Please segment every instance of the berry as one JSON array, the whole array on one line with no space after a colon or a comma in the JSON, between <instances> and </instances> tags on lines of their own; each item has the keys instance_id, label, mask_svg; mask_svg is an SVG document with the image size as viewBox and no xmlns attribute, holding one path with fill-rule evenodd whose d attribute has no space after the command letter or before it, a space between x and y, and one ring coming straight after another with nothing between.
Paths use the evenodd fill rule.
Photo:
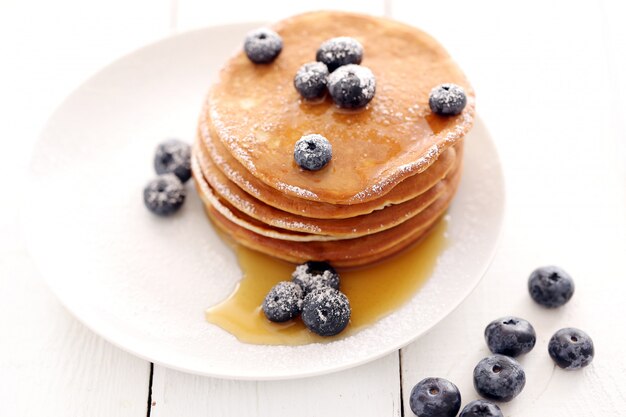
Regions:
<instances>
[{"instance_id":1,"label":"berry","mask_svg":"<svg viewBox=\"0 0 626 417\"><path fill-rule=\"evenodd\" d=\"M479 399L471 402L466 405L461 412L459 417L503 417L501 410L497 405L491 402L484 400Z\"/></svg>"},{"instance_id":2,"label":"berry","mask_svg":"<svg viewBox=\"0 0 626 417\"><path fill-rule=\"evenodd\" d=\"M532 325L527 321L523 319L509 316L492 321L485 329L485 339L490 350L493 353L514 357L530 352L533 348L536 342L536 334Z\"/></svg>"},{"instance_id":3,"label":"berry","mask_svg":"<svg viewBox=\"0 0 626 417\"><path fill-rule=\"evenodd\" d=\"M585 367L592 362L594 355L594 347L592 339L584 332L575 328L565 328L556 332L549 341L548 347L548 351L551 357L558 366L564 369L572 370Z\"/></svg>"},{"instance_id":4,"label":"berry","mask_svg":"<svg viewBox=\"0 0 626 417\"><path fill-rule=\"evenodd\" d=\"M191 175L191 147L186 143L176 139L170 139L158 145L155 153L154 164L157 174L162 174L173 173L184 183L190 179Z\"/></svg>"},{"instance_id":5,"label":"berry","mask_svg":"<svg viewBox=\"0 0 626 417\"><path fill-rule=\"evenodd\" d=\"M376 79L372 72L367 67L351 64L340 67L329 76L328 81L329 92L336 105L342 108L354 109L364 107L374 98L376 87Z\"/></svg>"},{"instance_id":6,"label":"berry","mask_svg":"<svg viewBox=\"0 0 626 417\"><path fill-rule=\"evenodd\" d=\"M244 46L244 50L249 59L253 62L259 64L269 63L275 60L282 50L283 44L282 38L275 32L266 28L261 28L248 33L245 39Z\"/></svg>"},{"instance_id":7,"label":"berry","mask_svg":"<svg viewBox=\"0 0 626 417\"><path fill-rule=\"evenodd\" d=\"M302 301L303 294L301 288L295 283L287 281L282 281L275 285L266 296L263 303L262 308L265 315L271 322L284 322L293 318L300 314L302 307L303 299Z\"/></svg>"},{"instance_id":8,"label":"berry","mask_svg":"<svg viewBox=\"0 0 626 417\"><path fill-rule=\"evenodd\" d=\"M339 67L350 64L360 64L363 57L363 46L355 39L348 37L338 37L327 40L321 45L316 54L316 60L325 64L330 72L332 72Z\"/></svg>"},{"instance_id":9,"label":"berry","mask_svg":"<svg viewBox=\"0 0 626 417\"><path fill-rule=\"evenodd\" d=\"M305 295L317 289L329 287L339 290L339 276L335 269L329 264L325 262L308 261L308 262L298 265L295 269L292 275L292 280L301 287Z\"/></svg>"},{"instance_id":10,"label":"berry","mask_svg":"<svg viewBox=\"0 0 626 417\"><path fill-rule=\"evenodd\" d=\"M185 201L186 191L183 184L175 174L165 174L159 176L148 183L145 187L143 192L144 202L147 208L152 212L158 215L163 216L170 215L179 210Z\"/></svg>"},{"instance_id":11,"label":"berry","mask_svg":"<svg viewBox=\"0 0 626 417\"><path fill-rule=\"evenodd\" d=\"M304 323L309 330L322 336L333 336L343 331L349 322L351 314L350 304L348 298L342 292L330 287L327 287L315 290L307 295L304 299L302 310L302 318Z\"/></svg>"},{"instance_id":12,"label":"berry","mask_svg":"<svg viewBox=\"0 0 626 417\"><path fill-rule=\"evenodd\" d=\"M561 268L554 266L546 266L538 268L531 273L528 282L528 289L533 300L544 307L553 308L559 307L568 302L573 295L575 287L574 282L570 275Z\"/></svg>"},{"instance_id":13,"label":"berry","mask_svg":"<svg viewBox=\"0 0 626 417\"><path fill-rule=\"evenodd\" d=\"M296 162L302 169L314 171L321 169L329 163L332 157L332 146L326 138L318 134L310 134L301 137L296 143L294 149L294 158Z\"/></svg>"},{"instance_id":14,"label":"berry","mask_svg":"<svg viewBox=\"0 0 626 417\"><path fill-rule=\"evenodd\" d=\"M507 356L499 355L492 355L481 360L476 366L473 373L474 386L477 392L482 396L491 400L507 402L511 400L521 392L525 384L525 372L519 363L515 360Z\"/></svg>"},{"instance_id":15,"label":"berry","mask_svg":"<svg viewBox=\"0 0 626 417\"><path fill-rule=\"evenodd\" d=\"M294 79L294 85L296 89L302 97L309 100L323 98L326 92L327 80L329 73L328 69L324 63L318 62L311 62L303 65L297 72Z\"/></svg>"},{"instance_id":16,"label":"berry","mask_svg":"<svg viewBox=\"0 0 626 417\"><path fill-rule=\"evenodd\" d=\"M442 84L432 89L429 98L429 105L432 112L439 115L459 115L466 106L467 98L464 89L457 85L450 83Z\"/></svg>"},{"instance_id":17,"label":"berry","mask_svg":"<svg viewBox=\"0 0 626 417\"><path fill-rule=\"evenodd\" d=\"M440 378L426 378L415 385L410 394L410 409L419 417L455 417L460 408L461 404L461 395L456 385L446 379Z\"/></svg>"}]
</instances>

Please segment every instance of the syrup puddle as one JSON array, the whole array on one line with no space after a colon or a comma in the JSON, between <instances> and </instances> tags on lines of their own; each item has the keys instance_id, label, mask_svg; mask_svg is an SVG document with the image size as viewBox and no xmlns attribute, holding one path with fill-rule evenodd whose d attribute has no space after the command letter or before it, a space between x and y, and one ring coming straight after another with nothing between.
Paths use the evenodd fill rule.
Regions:
<instances>
[{"instance_id":1,"label":"syrup puddle","mask_svg":"<svg viewBox=\"0 0 626 417\"><path fill-rule=\"evenodd\" d=\"M360 269L338 271L340 275L340 290L346 294L350 302L352 312L350 324L341 334L333 337L321 337L307 330L300 318L284 323L273 323L266 319L260 307L267 292L279 281L290 280L295 265L282 261L241 246L236 246L236 252L243 277L229 297L206 311L206 320L218 326L232 334L244 343L274 345L300 345L318 342L327 342L353 334L391 313L407 302L432 274L439 255L447 245L446 231L448 219L444 218L437 224L426 238L416 245L396 256L375 265Z\"/></svg>"}]
</instances>

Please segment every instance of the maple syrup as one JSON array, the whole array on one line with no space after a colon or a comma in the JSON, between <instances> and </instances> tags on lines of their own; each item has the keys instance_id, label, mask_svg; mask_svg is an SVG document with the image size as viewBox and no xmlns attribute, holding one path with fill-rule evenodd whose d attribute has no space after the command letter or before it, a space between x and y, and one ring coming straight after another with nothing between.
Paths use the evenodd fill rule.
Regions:
<instances>
[{"instance_id":1,"label":"maple syrup","mask_svg":"<svg viewBox=\"0 0 626 417\"><path fill-rule=\"evenodd\" d=\"M290 280L294 265L238 245L236 251L243 277L229 297L206 311L206 319L232 334L242 342L254 344L281 345L299 345L317 342L325 342L353 334L389 314L406 303L431 275L435 267L438 256L447 245L447 221L444 217L423 240L409 249L389 259L369 267L353 270L340 270L340 290L348 296L352 312L349 326L340 334L331 338L318 336L307 329L300 318L283 323L273 323L266 319L261 308L261 304L269 290L279 281Z\"/></svg>"}]
</instances>

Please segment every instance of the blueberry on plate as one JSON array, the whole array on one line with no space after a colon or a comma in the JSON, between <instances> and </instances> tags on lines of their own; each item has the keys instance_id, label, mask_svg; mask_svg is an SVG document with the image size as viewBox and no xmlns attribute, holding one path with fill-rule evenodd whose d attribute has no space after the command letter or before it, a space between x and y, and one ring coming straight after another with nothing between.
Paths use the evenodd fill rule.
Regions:
<instances>
[{"instance_id":1,"label":"blueberry on plate","mask_svg":"<svg viewBox=\"0 0 626 417\"><path fill-rule=\"evenodd\" d=\"M515 360L507 356L501 355L492 355L481 360L475 367L473 374L474 387L479 394L485 398L496 401L508 402L517 396L523 390L526 380L525 373L521 365Z\"/></svg>"},{"instance_id":2,"label":"blueberry on plate","mask_svg":"<svg viewBox=\"0 0 626 417\"><path fill-rule=\"evenodd\" d=\"M323 136L318 134L307 134L309 135L302 136L296 143L294 147L294 158L296 163L303 169L313 171L320 170L328 164L332 158L332 146L328 140Z\"/></svg>"},{"instance_id":3,"label":"blueberry on plate","mask_svg":"<svg viewBox=\"0 0 626 417\"><path fill-rule=\"evenodd\" d=\"M536 344L536 334L534 328L528 321L516 317L508 316L492 321L485 329L484 333L486 342L491 352L494 353L514 357L530 352Z\"/></svg>"},{"instance_id":4,"label":"blueberry on plate","mask_svg":"<svg viewBox=\"0 0 626 417\"><path fill-rule=\"evenodd\" d=\"M573 279L567 272L560 268L555 266L546 266L535 269L529 277L528 284L528 290L533 300L544 307L553 308L560 307L569 301L573 295L575 287Z\"/></svg>"},{"instance_id":5,"label":"blueberry on plate","mask_svg":"<svg viewBox=\"0 0 626 417\"><path fill-rule=\"evenodd\" d=\"M345 329L349 322L351 314L350 304L346 295L335 289L330 287L327 287L315 290L307 295L304 299L302 310L302 318L305 325L310 331L322 336L332 336L338 334Z\"/></svg>"},{"instance_id":6,"label":"blueberry on plate","mask_svg":"<svg viewBox=\"0 0 626 417\"><path fill-rule=\"evenodd\" d=\"M499 406L491 402L484 400L480 399L471 402L466 405L463 409L459 415L459 417L503 417L502 412Z\"/></svg>"},{"instance_id":7,"label":"blueberry on plate","mask_svg":"<svg viewBox=\"0 0 626 417\"><path fill-rule=\"evenodd\" d=\"M299 285L305 295L317 289L329 287L339 290L340 280L339 275L331 265L325 262L313 261L308 261L308 262L298 265L292 274L292 278L293 282Z\"/></svg>"},{"instance_id":8,"label":"blueberry on plate","mask_svg":"<svg viewBox=\"0 0 626 417\"><path fill-rule=\"evenodd\" d=\"M253 62L259 64L264 64L269 63L275 60L282 50L283 46L282 38L275 32L267 28L261 28L248 33L245 39L244 46L244 50L248 58Z\"/></svg>"},{"instance_id":9,"label":"blueberry on plate","mask_svg":"<svg viewBox=\"0 0 626 417\"><path fill-rule=\"evenodd\" d=\"M466 94L463 88L455 84L449 83L445 83L433 88L430 93L429 100L429 106L432 112L439 115L450 116L460 114L465 107L467 102Z\"/></svg>"},{"instance_id":10,"label":"blueberry on plate","mask_svg":"<svg viewBox=\"0 0 626 417\"><path fill-rule=\"evenodd\" d=\"M303 65L297 72L294 78L294 85L299 94L305 99L310 100L319 99L325 97L327 85L327 80L329 73L328 69L324 63L320 62L311 62Z\"/></svg>"},{"instance_id":11,"label":"blueberry on plate","mask_svg":"<svg viewBox=\"0 0 626 417\"><path fill-rule=\"evenodd\" d=\"M581 330L574 328L564 328L557 331L550 340L548 346L548 351L550 356L559 367L569 370L577 369L585 367L592 362L594 355L594 345L590 336Z\"/></svg>"},{"instance_id":12,"label":"blueberry on plate","mask_svg":"<svg viewBox=\"0 0 626 417\"><path fill-rule=\"evenodd\" d=\"M190 179L191 175L191 147L186 143L176 139L170 139L158 145L155 153L154 166L158 175L162 174L173 173L184 183Z\"/></svg>"},{"instance_id":13,"label":"blueberry on plate","mask_svg":"<svg viewBox=\"0 0 626 417\"><path fill-rule=\"evenodd\" d=\"M330 72L335 71L339 67L350 64L360 64L363 57L363 46L356 39L348 37L337 37L325 41L319 48L316 54L316 60L325 64Z\"/></svg>"},{"instance_id":14,"label":"blueberry on plate","mask_svg":"<svg viewBox=\"0 0 626 417\"><path fill-rule=\"evenodd\" d=\"M414 414L420 417L455 417L460 408L461 404L461 395L456 385L446 379L440 378L431 378L424 379L414 386L410 394L410 407Z\"/></svg>"},{"instance_id":15,"label":"blueberry on plate","mask_svg":"<svg viewBox=\"0 0 626 417\"><path fill-rule=\"evenodd\" d=\"M363 108L373 99L376 89L376 79L371 70L366 67L358 65L350 64L341 67L331 73L328 79L328 86L329 92L335 104L341 108L352 109Z\"/></svg>"},{"instance_id":16,"label":"blueberry on plate","mask_svg":"<svg viewBox=\"0 0 626 417\"><path fill-rule=\"evenodd\" d=\"M287 281L282 281L275 285L267 294L262 305L262 309L266 317L273 322L284 322L294 318L300 314L302 307L303 299L302 301L303 294L301 288L295 283Z\"/></svg>"},{"instance_id":17,"label":"blueberry on plate","mask_svg":"<svg viewBox=\"0 0 626 417\"><path fill-rule=\"evenodd\" d=\"M143 196L145 205L152 213L162 216L167 216L173 214L183 205L186 195L186 191L183 184L175 174L165 174L159 176L148 183L143 190Z\"/></svg>"}]
</instances>

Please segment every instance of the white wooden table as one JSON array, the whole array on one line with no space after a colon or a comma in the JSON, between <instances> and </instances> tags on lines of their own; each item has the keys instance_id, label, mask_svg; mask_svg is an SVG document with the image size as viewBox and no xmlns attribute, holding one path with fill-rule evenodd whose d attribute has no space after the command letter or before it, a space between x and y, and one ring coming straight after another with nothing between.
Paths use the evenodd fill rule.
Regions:
<instances>
[{"instance_id":1,"label":"white wooden table","mask_svg":"<svg viewBox=\"0 0 626 417\"><path fill-rule=\"evenodd\" d=\"M291 2L230 0L221 3L198 0L16 1L0 2L0 179L0 415L5 416L298 416L411 416L407 397L413 385L425 376L444 376L458 384L466 402L477 397L472 387L471 372L476 362L488 353L481 335L488 321L509 313L530 319L539 333L537 348L521 360L529 377L523 394L502 408L507 416L603 416L623 414L626 407L626 334L623 310L626 275L626 45L625 11L618 1L498 2L388 0ZM31 148L52 109L84 79L110 61L149 42L195 27L248 20L275 20L311 7L346 9L388 15L422 27L440 40L463 67L478 93L478 109L497 142L507 180L507 215L498 253L483 282L463 304L430 333L399 352L355 369L321 377L285 382L236 382L188 375L146 362L107 343L70 316L48 290L31 262L20 236L19 209ZM569 305L557 311L546 311L532 304L525 287L527 276L536 266L553 263L564 267L576 278L577 292ZM592 366L578 373L556 370L546 353L547 340L556 329L568 326L581 327L593 336L598 354Z\"/></svg>"}]
</instances>

